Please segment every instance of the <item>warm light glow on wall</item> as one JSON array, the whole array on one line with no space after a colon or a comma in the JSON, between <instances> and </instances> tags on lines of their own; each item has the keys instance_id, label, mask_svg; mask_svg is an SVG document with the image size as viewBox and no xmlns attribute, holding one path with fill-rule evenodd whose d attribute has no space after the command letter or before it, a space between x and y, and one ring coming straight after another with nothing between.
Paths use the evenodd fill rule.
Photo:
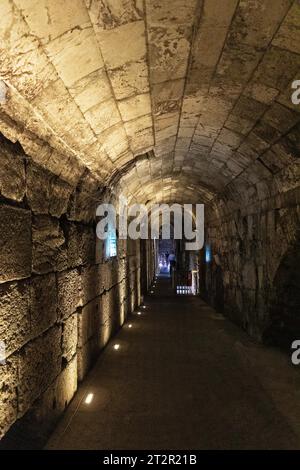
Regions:
<instances>
[{"instance_id":1,"label":"warm light glow on wall","mask_svg":"<svg viewBox=\"0 0 300 470\"><path fill-rule=\"evenodd\" d=\"M120 345L119 344L115 344L114 347L115 350L119 350L120 349Z\"/></svg>"}]
</instances>

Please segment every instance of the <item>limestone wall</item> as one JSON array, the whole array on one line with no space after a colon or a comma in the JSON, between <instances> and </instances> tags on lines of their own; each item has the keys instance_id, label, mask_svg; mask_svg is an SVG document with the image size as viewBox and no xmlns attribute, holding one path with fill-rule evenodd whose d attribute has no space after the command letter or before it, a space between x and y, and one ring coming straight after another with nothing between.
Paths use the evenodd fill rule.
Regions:
<instances>
[{"instance_id":1,"label":"limestone wall","mask_svg":"<svg viewBox=\"0 0 300 470\"><path fill-rule=\"evenodd\" d=\"M282 173L275 176L269 184L265 181L264 191L258 192L254 185L231 205L219 202L215 207L215 211L208 216L206 240L211 245L213 258L211 263L205 264L206 278L206 297L218 310L222 311L245 329L254 337L259 340L263 339L265 334L272 326L273 319L272 305L277 294L276 277L280 266L287 255L299 242L300 210L299 165L295 165ZM298 311L297 326L300 335L300 319ZM278 184L279 179L282 183L281 188ZM294 333L297 337L297 332L295 328ZM290 283L287 278L286 284Z\"/></svg>"},{"instance_id":2,"label":"limestone wall","mask_svg":"<svg viewBox=\"0 0 300 470\"><path fill-rule=\"evenodd\" d=\"M50 427L71 400L77 388L78 381L82 380L95 358L124 321L127 315L141 302L140 283L140 242L118 243L118 256L105 261L100 251L95 257L96 241L93 217L96 196L89 198L94 183L86 173L75 188L58 177L42 169L27 156L18 144L13 144L0 137L0 228L1 234L0 267L0 340L5 342L7 359L6 364L0 366L0 436L4 435L13 424L29 412L40 425L40 433L45 426Z\"/></svg>"}]
</instances>

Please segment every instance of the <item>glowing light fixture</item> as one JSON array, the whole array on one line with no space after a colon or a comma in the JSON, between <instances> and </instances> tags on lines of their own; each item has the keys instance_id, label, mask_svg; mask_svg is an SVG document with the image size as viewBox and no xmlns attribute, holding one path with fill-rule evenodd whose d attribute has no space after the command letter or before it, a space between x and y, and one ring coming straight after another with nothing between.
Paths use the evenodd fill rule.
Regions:
<instances>
[{"instance_id":1,"label":"glowing light fixture","mask_svg":"<svg viewBox=\"0 0 300 470\"><path fill-rule=\"evenodd\" d=\"M119 344L115 344L114 347L115 350L119 350L120 349L120 345Z\"/></svg>"},{"instance_id":2,"label":"glowing light fixture","mask_svg":"<svg viewBox=\"0 0 300 470\"><path fill-rule=\"evenodd\" d=\"M92 402L94 395L93 393L89 393L86 397L84 401L85 404L90 404Z\"/></svg>"},{"instance_id":3,"label":"glowing light fixture","mask_svg":"<svg viewBox=\"0 0 300 470\"><path fill-rule=\"evenodd\" d=\"M132 324L130 324L129 323L128 328L132 328Z\"/></svg>"},{"instance_id":4,"label":"glowing light fixture","mask_svg":"<svg viewBox=\"0 0 300 470\"><path fill-rule=\"evenodd\" d=\"M138 310L137 315L141 315L141 312L139 311Z\"/></svg>"},{"instance_id":5,"label":"glowing light fixture","mask_svg":"<svg viewBox=\"0 0 300 470\"><path fill-rule=\"evenodd\" d=\"M212 254L211 247L210 245L206 245L205 250L205 259L206 263L210 263L212 259Z\"/></svg>"}]
</instances>

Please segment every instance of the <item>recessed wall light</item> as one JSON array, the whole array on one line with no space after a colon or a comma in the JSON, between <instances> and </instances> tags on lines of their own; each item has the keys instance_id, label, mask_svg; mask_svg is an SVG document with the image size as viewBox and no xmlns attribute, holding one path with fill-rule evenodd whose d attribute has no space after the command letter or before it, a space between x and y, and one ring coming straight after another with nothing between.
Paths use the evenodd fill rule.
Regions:
<instances>
[{"instance_id":1,"label":"recessed wall light","mask_svg":"<svg viewBox=\"0 0 300 470\"><path fill-rule=\"evenodd\" d=\"M93 393L89 393L86 397L84 401L85 404L90 404L92 402L94 395Z\"/></svg>"},{"instance_id":2,"label":"recessed wall light","mask_svg":"<svg viewBox=\"0 0 300 470\"><path fill-rule=\"evenodd\" d=\"M120 344L115 344L114 347L115 350L119 350L120 348Z\"/></svg>"},{"instance_id":3,"label":"recessed wall light","mask_svg":"<svg viewBox=\"0 0 300 470\"><path fill-rule=\"evenodd\" d=\"M129 323L128 328L132 328L132 324L130 324Z\"/></svg>"}]
</instances>

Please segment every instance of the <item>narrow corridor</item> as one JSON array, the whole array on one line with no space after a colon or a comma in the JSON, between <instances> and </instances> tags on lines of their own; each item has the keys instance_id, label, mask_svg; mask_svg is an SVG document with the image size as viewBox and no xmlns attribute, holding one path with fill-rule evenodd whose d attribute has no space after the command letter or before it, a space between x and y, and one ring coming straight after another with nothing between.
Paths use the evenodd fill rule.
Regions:
<instances>
[{"instance_id":1,"label":"narrow corridor","mask_svg":"<svg viewBox=\"0 0 300 470\"><path fill-rule=\"evenodd\" d=\"M130 315L123 327L110 342L84 381L45 448L52 449L239 449L277 449L300 448L300 405L298 397L300 379L297 369L290 365L290 358L279 351L254 343L242 330L220 315L196 296L175 296L171 290L169 278L159 278L150 295L145 300L145 307ZM89 405L85 402L88 395L93 394Z\"/></svg>"}]
</instances>

